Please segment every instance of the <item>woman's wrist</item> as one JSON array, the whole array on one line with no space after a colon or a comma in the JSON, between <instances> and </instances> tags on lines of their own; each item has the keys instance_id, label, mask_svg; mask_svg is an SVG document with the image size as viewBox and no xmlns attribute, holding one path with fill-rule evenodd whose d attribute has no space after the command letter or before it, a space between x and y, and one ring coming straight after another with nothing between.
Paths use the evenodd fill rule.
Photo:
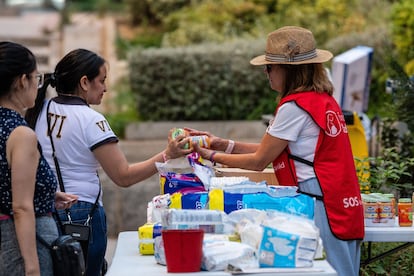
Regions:
<instances>
[{"instance_id":1,"label":"woman's wrist","mask_svg":"<svg viewBox=\"0 0 414 276\"><path fill-rule=\"evenodd\" d=\"M209 159L214 165L215 162L214 157L217 152L215 151L213 151L210 156Z\"/></svg>"}]
</instances>

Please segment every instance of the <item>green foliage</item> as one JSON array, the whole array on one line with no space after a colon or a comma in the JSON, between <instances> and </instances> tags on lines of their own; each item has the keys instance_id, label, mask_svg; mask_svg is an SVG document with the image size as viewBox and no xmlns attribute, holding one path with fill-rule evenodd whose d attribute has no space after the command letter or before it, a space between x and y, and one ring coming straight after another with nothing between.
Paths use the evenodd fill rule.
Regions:
<instances>
[{"instance_id":1,"label":"green foliage","mask_svg":"<svg viewBox=\"0 0 414 276\"><path fill-rule=\"evenodd\" d=\"M160 22L162 22L166 16L167 17L170 14L184 7L197 4L201 2L201 0L139 0L137 1L147 2L147 4L152 13L157 19Z\"/></svg>"},{"instance_id":2,"label":"green foliage","mask_svg":"<svg viewBox=\"0 0 414 276\"><path fill-rule=\"evenodd\" d=\"M370 192L397 192L401 195L406 196L412 196L414 179L413 173L414 169L414 143L411 132L401 131L401 124L397 124L394 118L383 118L382 125L378 142L382 149L379 155L366 158L358 161L368 162L369 166L356 167L359 176L368 174L370 178L366 179L359 177L360 185L370 186Z\"/></svg>"},{"instance_id":3,"label":"green foliage","mask_svg":"<svg viewBox=\"0 0 414 276\"><path fill-rule=\"evenodd\" d=\"M66 1L69 2L66 4L70 9L74 11L89 12L96 11L101 14L105 14L107 12L112 12L121 11L123 10L123 6L121 2L120 1L112 0L74 0L70 1Z\"/></svg>"},{"instance_id":4,"label":"green foliage","mask_svg":"<svg viewBox=\"0 0 414 276\"><path fill-rule=\"evenodd\" d=\"M134 37L131 41L123 38L119 36L116 39L116 44L117 54L118 58L123 59L127 59L127 56L130 51L138 47L143 48L158 48L161 46L162 36L161 32L155 32L150 28L145 28L143 32L141 32L139 36Z\"/></svg>"},{"instance_id":5,"label":"green foliage","mask_svg":"<svg viewBox=\"0 0 414 276\"><path fill-rule=\"evenodd\" d=\"M400 191L398 193L406 196L412 194L412 189L413 181L411 172L414 167L414 157L408 158L402 158L397 149L395 148L385 148L383 153L384 154L378 157L370 157L368 158L371 162L369 182L371 191L379 192Z\"/></svg>"},{"instance_id":6,"label":"green foliage","mask_svg":"<svg viewBox=\"0 0 414 276\"><path fill-rule=\"evenodd\" d=\"M356 6L354 0L350 1L332 0L304 0L296 1L294 6L291 0L279 0L277 6L277 11L281 18L289 18L288 22L280 22L283 24L303 26L313 31L313 33L317 42L322 44L328 40L330 35L340 35L346 32L348 33L360 29L365 21L362 17L362 15L355 11ZM324 18L325 24L321 24L320 18Z\"/></svg>"},{"instance_id":7,"label":"green foliage","mask_svg":"<svg viewBox=\"0 0 414 276\"><path fill-rule=\"evenodd\" d=\"M414 78L409 78L405 73L401 65L392 60L391 65L390 77L396 84L392 96L392 100L391 105L392 106L388 107L393 109L397 120L405 122L410 130L414 133L414 109L412 108L412 104L414 100Z\"/></svg>"},{"instance_id":8,"label":"green foliage","mask_svg":"<svg viewBox=\"0 0 414 276\"><path fill-rule=\"evenodd\" d=\"M373 275L380 276L396 275L401 276L411 276L414 269L413 255L414 251L413 247L409 247L405 249L378 260L360 269L360 276L371 276ZM402 245L404 243L392 243L374 242L370 245L372 246L371 251L372 255L371 257L375 256L393 249L398 246ZM361 259L363 260L368 258L368 254L367 243L363 243L361 250Z\"/></svg>"},{"instance_id":9,"label":"green foliage","mask_svg":"<svg viewBox=\"0 0 414 276\"><path fill-rule=\"evenodd\" d=\"M109 108L110 112L108 112L105 116L115 134L120 138L125 138L125 128L128 123L134 122L138 120L138 115L134 104L135 102L134 96L129 89L128 80L123 79L119 81L115 86L114 89L118 91L115 98L110 103L111 106Z\"/></svg>"},{"instance_id":10,"label":"green foliage","mask_svg":"<svg viewBox=\"0 0 414 276\"><path fill-rule=\"evenodd\" d=\"M391 19L393 23L392 34L392 39L397 49L399 55L399 59L402 64L406 64L410 61L414 60L414 50L413 46L414 44L414 0L402 0L395 3L391 11ZM414 71L410 73L414 75Z\"/></svg>"},{"instance_id":11,"label":"green foliage","mask_svg":"<svg viewBox=\"0 0 414 276\"><path fill-rule=\"evenodd\" d=\"M262 67L254 67L249 64L249 59L263 50L263 42L242 42L230 43L223 45L205 45L197 47L179 48L148 49L144 50L138 49L131 53L129 60L131 85L133 93L138 96L137 109L143 120L229 120L260 119L259 114L272 113L275 107L274 101L272 106L263 104L263 99L275 98L276 94L270 89ZM253 111L256 116L250 116Z\"/></svg>"},{"instance_id":12,"label":"green foliage","mask_svg":"<svg viewBox=\"0 0 414 276\"><path fill-rule=\"evenodd\" d=\"M251 37L258 18L266 15L266 7L252 1L236 0L218 1L212 0L205 0L196 5L189 5L169 15L163 19L163 23L167 31L164 38L163 45L169 47L182 46L207 42L223 42L242 37Z\"/></svg>"}]
</instances>

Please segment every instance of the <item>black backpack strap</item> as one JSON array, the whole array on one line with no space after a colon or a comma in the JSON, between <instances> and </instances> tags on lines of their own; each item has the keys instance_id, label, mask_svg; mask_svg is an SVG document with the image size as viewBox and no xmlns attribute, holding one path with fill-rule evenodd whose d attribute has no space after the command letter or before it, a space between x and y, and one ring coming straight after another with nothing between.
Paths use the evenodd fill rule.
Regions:
<instances>
[{"instance_id":1,"label":"black backpack strap","mask_svg":"<svg viewBox=\"0 0 414 276\"><path fill-rule=\"evenodd\" d=\"M289 153L288 156L289 158L304 164L308 165L312 167L314 167L314 162L312 162L310 161ZM323 200L323 196L317 195L312 194L301 191L299 187L298 189L298 192L315 198L318 200Z\"/></svg>"},{"instance_id":2,"label":"black backpack strap","mask_svg":"<svg viewBox=\"0 0 414 276\"><path fill-rule=\"evenodd\" d=\"M312 167L314 166L314 162L312 162L308 160L307 160L295 155L293 155L289 153L288 156L289 158L299 162L303 163Z\"/></svg>"},{"instance_id":3,"label":"black backpack strap","mask_svg":"<svg viewBox=\"0 0 414 276\"><path fill-rule=\"evenodd\" d=\"M57 178L59 183L60 191L65 192L63 180L58 160L55 153L55 148L54 143L52 137L52 132L50 119L49 112L50 105L53 99L50 99L47 105L46 111L47 127L47 134L49 137L52 149L52 158L53 158L56 170ZM89 221L92 219L93 213L97 207L102 187L101 188L101 183L99 183L99 192L96 199L94 204L88 216L86 223L86 225L89 225ZM69 218L70 218L70 214L68 209L65 209L65 211ZM56 215L58 219L59 217L57 213ZM60 221L60 219L59 219L60 225L62 225Z\"/></svg>"}]
</instances>

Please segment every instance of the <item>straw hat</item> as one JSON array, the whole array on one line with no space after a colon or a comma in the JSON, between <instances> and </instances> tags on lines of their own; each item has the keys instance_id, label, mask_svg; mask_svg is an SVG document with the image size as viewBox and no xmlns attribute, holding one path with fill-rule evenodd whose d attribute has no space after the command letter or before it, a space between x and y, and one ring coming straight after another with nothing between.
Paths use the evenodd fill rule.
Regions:
<instances>
[{"instance_id":1,"label":"straw hat","mask_svg":"<svg viewBox=\"0 0 414 276\"><path fill-rule=\"evenodd\" d=\"M333 57L332 53L326 50L316 49L316 43L311 31L300 27L290 26L285 26L270 33L267 37L267 42L265 55L261 55L254 58L249 62L253 65L278 64L298 64L321 63L328 61Z\"/></svg>"}]
</instances>

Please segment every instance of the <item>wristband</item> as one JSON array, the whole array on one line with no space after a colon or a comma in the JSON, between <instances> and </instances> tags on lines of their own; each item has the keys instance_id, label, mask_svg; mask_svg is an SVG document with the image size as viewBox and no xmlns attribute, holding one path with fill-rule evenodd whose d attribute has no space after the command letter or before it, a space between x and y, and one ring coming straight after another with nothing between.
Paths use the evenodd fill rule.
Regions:
<instances>
[{"instance_id":1,"label":"wristband","mask_svg":"<svg viewBox=\"0 0 414 276\"><path fill-rule=\"evenodd\" d=\"M225 153L229 154L232 153L235 145L235 142L232 140L228 140L228 144L226 150L225 148Z\"/></svg>"},{"instance_id":2,"label":"wristband","mask_svg":"<svg viewBox=\"0 0 414 276\"><path fill-rule=\"evenodd\" d=\"M214 151L210 156L209 160L213 163L215 163L214 158L215 153L216 155L216 151Z\"/></svg>"}]
</instances>

